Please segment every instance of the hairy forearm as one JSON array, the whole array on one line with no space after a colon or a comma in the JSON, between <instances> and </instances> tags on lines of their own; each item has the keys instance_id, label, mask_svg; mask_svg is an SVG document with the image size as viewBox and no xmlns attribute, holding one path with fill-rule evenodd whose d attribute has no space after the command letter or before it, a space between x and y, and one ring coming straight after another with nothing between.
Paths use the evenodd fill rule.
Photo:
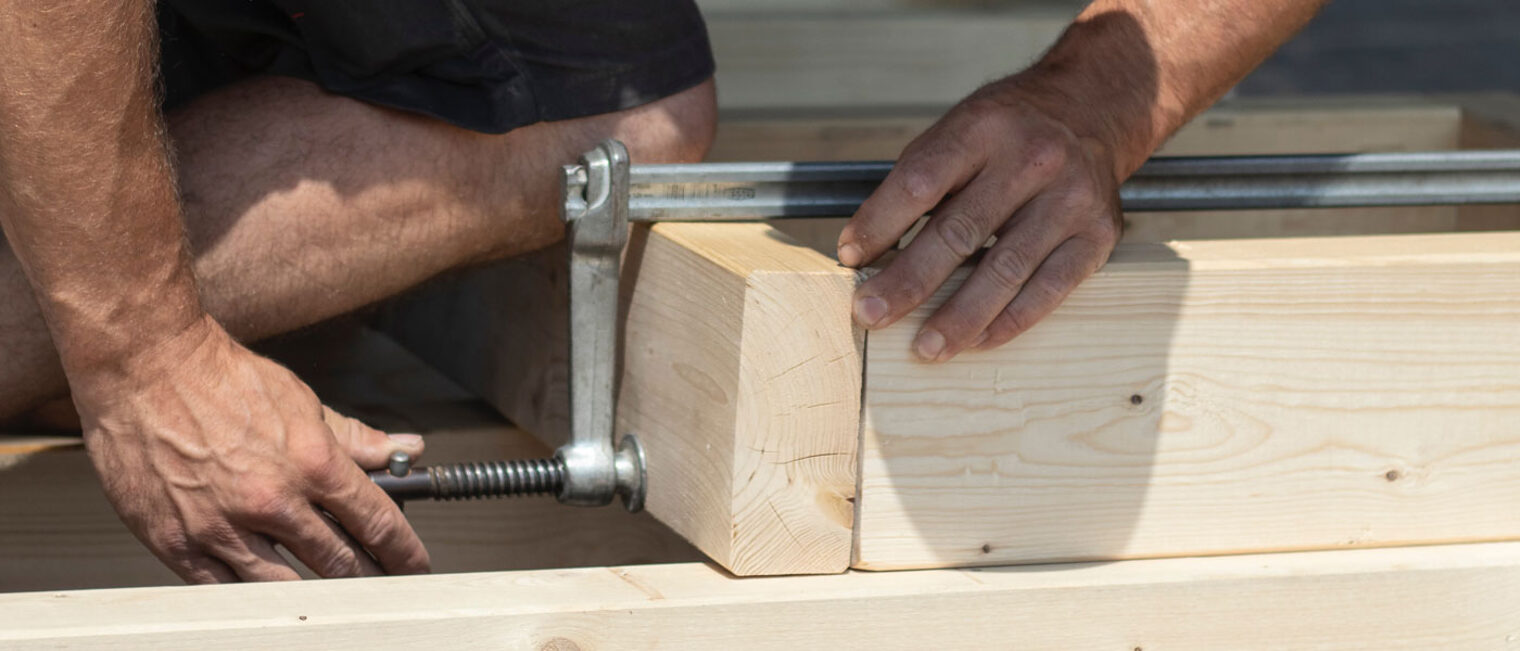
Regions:
<instances>
[{"instance_id":1,"label":"hairy forearm","mask_svg":"<svg viewBox=\"0 0 1520 651\"><path fill-rule=\"evenodd\" d=\"M0 223L31 281L71 380L76 373L117 370L138 354L205 321L194 285L153 83L156 37L151 0L79 0L47 3L13 0L0 3L0 113Z\"/></svg>"},{"instance_id":2,"label":"hairy forearm","mask_svg":"<svg viewBox=\"0 0 1520 651\"><path fill-rule=\"evenodd\" d=\"M1118 177L1126 177L1183 124L1211 105L1307 23L1327 0L1098 0L1085 9L1059 41L1037 64L1014 78L1017 86L1026 88L1078 131L1078 135L1096 138L1112 148Z\"/></svg>"}]
</instances>

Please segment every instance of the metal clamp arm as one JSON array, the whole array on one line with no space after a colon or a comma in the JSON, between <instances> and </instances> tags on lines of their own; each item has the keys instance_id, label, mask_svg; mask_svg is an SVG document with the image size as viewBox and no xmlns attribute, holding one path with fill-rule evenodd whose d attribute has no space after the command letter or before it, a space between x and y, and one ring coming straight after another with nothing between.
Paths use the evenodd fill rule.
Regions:
<instances>
[{"instance_id":1,"label":"metal clamp arm","mask_svg":"<svg viewBox=\"0 0 1520 651\"><path fill-rule=\"evenodd\" d=\"M563 216L568 225L570 280L570 443L559 448L552 459L482 462L413 468L405 454L392 460L390 469L371 473L372 479L398 501L409 499L453 499L553 493L564 504L601 507L620 494L630 512L643 509L646 477L643 450L631 433L614 446L618 323L622 252L628 237L630 160L625 145L610 139L581 157L579 165L564 167Z\"/></svg>"},{"instance_id":2,"label":"metal clamp arm","mask_svg":"<svg viewBox=\"0 0 1520 651\"><path fill-rule=\"evenodd\" d=\"M645 475L642 451L633 435L626 435L614 450L618 319L622 253L628 237L628 213L630 182L630 160L625 146L610 139L583 156L579 166L565 168L566 206L564 216L568 223L570 282L570 442L555 453L564 464L566 481L558 497L563 503L592 506L608 504L615 493L622 496L630 511L642 509ZM585 200L583 211L572 208L578 188Z\"/></svg>"}]
</instances>

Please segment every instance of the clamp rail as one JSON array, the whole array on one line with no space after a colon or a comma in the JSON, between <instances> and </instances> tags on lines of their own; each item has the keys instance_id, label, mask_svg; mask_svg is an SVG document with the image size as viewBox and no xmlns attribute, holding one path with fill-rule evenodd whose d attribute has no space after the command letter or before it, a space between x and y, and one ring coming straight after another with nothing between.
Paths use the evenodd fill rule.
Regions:
<instances>
[{"instance_id":1,"label":"clamp rail","mask_svg":"<svg viewBox=\"0 0 1520 651\"><path fill-rule=\"evenodd\" d=\"M1482 150L1406 153L1153 158L1120 187L1121 201L1126 212L1503 203L1520 202L1520 150ZM643 165L632 167L628 221L742 220L851 215L893 168L891 162L769 162ZM572 167L566 178L572 186L587 177ZM567 205L567 211L584 210L583 206Z\"/></svg>"}]
</instances>

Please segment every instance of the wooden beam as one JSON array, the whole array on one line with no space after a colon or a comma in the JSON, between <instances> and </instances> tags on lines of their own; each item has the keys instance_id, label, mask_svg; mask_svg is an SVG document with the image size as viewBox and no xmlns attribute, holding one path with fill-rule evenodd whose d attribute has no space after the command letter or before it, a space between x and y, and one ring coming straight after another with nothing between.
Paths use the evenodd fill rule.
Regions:
<instances>
[{"instance_id":1,"label":"wooden beam","mask_svg":"<svg viewBox=\"0 0 1520 651\"><path fill-rule=\"evenodd\" d=\"M867 349L857 567L885 569L1126 558L1520 538L1520 291L1520 233L1192 242L1121 246L1108 266L1078 289L1056 313L1005 347L932 366L911 361L909 347L915 328L959 281L899 325L870 334Z\"/></svg>"},{"instance_id":2,"label":"wooden beam","mask_svg":"<svg viewBox=\"0 0 1520 651\"><path fill-rule=\"evenodd\" d=\"M652 229L636 229L625 266L626 308L618 419L620 432L637 433L647 450L649 469L648 510L729 570L740 575L842 572L849 566L859 410L861 343L850 322L849 300L855 273L761 224L661 224ZM513 420L554 444L566 439L565 293L561 258L540 258L475 272L449 287L437 288L390 312L383 326L426 358L484 396Z\"/></svg>"},{"instance_id":3,"label":"wooden beam","mask_svg":"<svg viewBox=\"0 0 1520 651\"><path fill-rule=\"evenodd\" d=\"M1499 648L1513 643L1520 631L1520 544L1504 543L1147 561L978 571L954 570L739 579L702 564L178 588L0 595L0 647L203 649L207 648L372 649L443 643L464 648L579 649L613 648L722 649L862 648L1233 649Z\"/></svg>"}]
</instances>

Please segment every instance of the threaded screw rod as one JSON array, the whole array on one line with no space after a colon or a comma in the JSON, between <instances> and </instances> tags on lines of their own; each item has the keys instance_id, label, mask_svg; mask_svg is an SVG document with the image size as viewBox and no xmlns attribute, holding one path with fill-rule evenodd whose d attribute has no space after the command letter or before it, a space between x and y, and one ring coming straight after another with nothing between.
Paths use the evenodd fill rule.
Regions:
<instances>
[{"instance_id":1,"label":"threaded screw rod","mask_svg":"<svg viewBox=\"0 0 1520 651\"><path fill-rule=\"evenodd\" d=\"M555 458L461 463L436 466L426 468L432 487L431 499L440 500L477 499L491 497L546 495L556 495L564 488L565 468L563 461Z\"/></svg>"},{"instance_id":2,"label":"threaded screw rod","mask_svg":"<svg viewBox=\"0 0 1520 651\"><path fill-rule=\"evenodd\" d=\"M411 467L410 455L399 451L392 455L388 469L369 473L371 479L398 502L420 499L443 500L459 500L517 496L558 495L563 491L565 480L565 464L560 458L550 458L445 464L428 467Z\"/></svg>"}]
</instances>

